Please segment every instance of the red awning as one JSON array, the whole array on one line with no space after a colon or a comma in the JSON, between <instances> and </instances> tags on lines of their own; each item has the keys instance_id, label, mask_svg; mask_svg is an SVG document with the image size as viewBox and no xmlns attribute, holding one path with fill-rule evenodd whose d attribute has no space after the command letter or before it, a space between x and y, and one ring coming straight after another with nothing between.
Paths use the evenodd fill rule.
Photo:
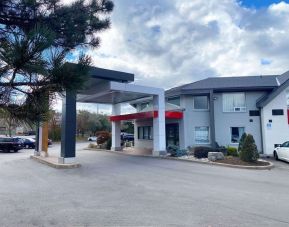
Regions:
<instances>
[{"instance_id":1,"label":"red awning","mask_svg":"<svg viewBox=\"0 0 289 227\"><path fill-rule=\"evenodd\" d=\"M147 112L143 112L128 114L122 115L109 116L110 121L116 121L129 120L140 119L157 118L158 116L158 111L151 111ZM183 117L183 112L173 111L165 111L165 118L168 119L182 119Z\"/></svg>"}]
</instances>

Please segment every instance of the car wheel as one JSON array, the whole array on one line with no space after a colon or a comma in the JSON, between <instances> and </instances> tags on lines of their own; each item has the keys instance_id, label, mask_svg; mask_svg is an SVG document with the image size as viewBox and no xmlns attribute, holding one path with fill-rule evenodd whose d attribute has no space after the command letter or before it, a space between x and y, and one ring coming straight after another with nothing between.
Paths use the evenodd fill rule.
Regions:
<instances>
[{"instance_id":1,"label":"car wheel","mask_svg":"<svg viewBox=\"0 0 289 227\"><path fill-rule=\"evenodd\" d=\"M16 153L20 150L15 149L17 150L14 150L14 153Z\"/></svg>"},{"instance_id":2,"label":"car wheel","mask_svg":"<svg viewBox=\"0 0 289 227\"><path fill-rule=\"evenodd\" d=\"M278 155L276 151L274 151L274 156L275 160L279 160Z\"/></svg>"},{"instance_id":3,"label":"car wheel","mask_svg":"<svg viewBox=\"0 0 289 227\"><path fill-rule=\"evenodd\" d=\"M92 141L92 139L89 139L89 141Z\"/></svg>"}]
</instances>

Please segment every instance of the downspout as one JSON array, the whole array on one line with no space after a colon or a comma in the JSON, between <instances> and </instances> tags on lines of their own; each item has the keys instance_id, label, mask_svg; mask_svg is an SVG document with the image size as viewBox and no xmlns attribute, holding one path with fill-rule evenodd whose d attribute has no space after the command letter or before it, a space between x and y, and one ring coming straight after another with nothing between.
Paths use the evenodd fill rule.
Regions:
<instances>
[{"instance_id":1,"label":"downspout","mask_svg":"<svg viewBox=\"0 0 289 227\"><path fill-rule=\"evenodd\" d=\"M210 104L209 109L210 107L210 126L211 142L212 148L216 148L215 133L215 125L214 108L214 91L212 90L210 90L210 94L209 98Z\"/></svg>"},{"instance_id":2,"label":"downspout","mask_svg":"<svg viewBox=\"0 0 289 227\"><path fill-rule=\"evenodd\" d=\"M263 118L262 113L262 108L261 107L257 108L259 109L260 115L260 125L261 139L261 152L262 150L261 154L264 154L264 150L263 147L264 149L264 145L263 142L264 144L263 137L263 129L262 116Z\"/></svg>"}]
</instances>

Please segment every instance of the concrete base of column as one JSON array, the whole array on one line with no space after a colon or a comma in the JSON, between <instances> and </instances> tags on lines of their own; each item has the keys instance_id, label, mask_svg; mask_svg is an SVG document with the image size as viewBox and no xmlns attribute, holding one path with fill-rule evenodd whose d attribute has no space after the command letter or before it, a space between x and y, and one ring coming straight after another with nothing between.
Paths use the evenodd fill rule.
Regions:
<instances>
[{"instance_id":1,"label":"concrete base of column","mask_svg":"<svg viewBox=\"0 0 289 227\"><path fill-rule=\"evenodd\" d=\"M40 156L41 153L38 151L34 151L34 156Z\"/></svg>"},{"instance_id":2,"label":"concrete base of column","mask_svg":"<svg viewBox=\"0 0 289 227\"><path fill-rule=\"evenodd\" d=\"M59 157L58 159L58 163L63 164L71 164L76 163L76 161L75 157L71 157L67 158Z\"/></svg>"},{"instance_id":3,"label":"concrete base of column","mask_svg":"<svg viewBox=\"0 0 289 227\"><path fill-rule=\"evenodd\" d=\"M167 152L165 151L159 151L153 150L152 153L153 156L163 156L167 155Z\"/></svg>"},{"instance_id":4,"label":"concrete base of column","mask_svg":"<svg viewBox=\"0 0 289 227\"><path fill-rule=\"evenodd\" d=\"M111 151L122 151L122 147L111 147Z\"/></svg>"},{"instance_id":5,"label":"concrete base of column","mask_svg":"<svg viewBox=\"0 0 289 227\"><path fill-rule=\"evenodd\" d=\"M48 157L48 155L49 157L48 152L43 151L39 153L41 154L40 155L43 157Z\"/></svg>"}]
</instances>

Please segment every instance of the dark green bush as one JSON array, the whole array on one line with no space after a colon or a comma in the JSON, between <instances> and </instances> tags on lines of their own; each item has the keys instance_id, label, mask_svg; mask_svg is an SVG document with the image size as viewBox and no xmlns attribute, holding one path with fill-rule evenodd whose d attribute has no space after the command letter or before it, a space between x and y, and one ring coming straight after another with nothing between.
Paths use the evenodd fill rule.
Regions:
<instances>
[{"instance_id":1,"label":"dark green bush","mask_svg":"<svg viewBox=\"0 0 289 227\"><path fill-rule=\"evenodd\" d=\"M180 157L186 155L187 155L187 151L182 149L179 149L179 147L175 145L169 145L167 148L167 152L173 157Z\"/></svg>"},{"instance_id":2,"label":"dark green bush","mask_svg":"<svg viewBox=\"0 0 289 227\"><path fill-rule=\"evenodd\" d=\"M238 151L241 152L244 142L247 136L246 132L245 134L244 132L241 137L239 142Z\"/></svg>"},{"instance_id":3,"label":"dark green bush","mask_svg":"<svg viewBox=\"0 0 289 227\"><path fill-rule=\"evenodd\" d=\"M247 162L256 162L258 160L259 156L256 144L255 145L255 141L252 135L248 134L246 137L242 146L242 149L240 153L240 159Z\"/></svg>"},{"instance_id":4,"label":"dark green bush","mask_svg":"<svg viewBox=\"0 0 289 227\"><path fill-rule=\"evenodd\" d=\"M206 147L200 146L199 147L195 147L194 150L194 157L199 159L204 158L208 158L208 152L214 152L214 149L210 147Z\"/></svg>"},{"instance_id":5,"label":"dark green bush","mask_svg":"<svg viewBox=\"0 0 289 227\"><path fill-rule=\"evenodd\" d=\"M228 145L227 150L227 154L228 156L232 156L237 157L238 155L238 153L237 148L233 147L229 147Z\"/></svg>"},{"instance_id":6,"label":"dark green bush","mask_svg":"<svg viewBox=\"0 0 289 227\"><path fill-rule=\"evenodd\" d=\"M106 143L106 148L107 150L111 150L112 142L111 136L110 136Z\"/></svg>"}]
</instances>

